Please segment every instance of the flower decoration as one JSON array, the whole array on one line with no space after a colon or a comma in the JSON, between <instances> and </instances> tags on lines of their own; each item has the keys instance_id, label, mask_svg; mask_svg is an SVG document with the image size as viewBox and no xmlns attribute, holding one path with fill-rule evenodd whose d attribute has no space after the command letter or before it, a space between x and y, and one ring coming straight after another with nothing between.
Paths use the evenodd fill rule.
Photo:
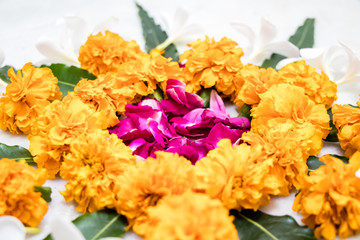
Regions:
<instances>
[{"instance_id":1,"label":"flower decoration","mask_svg":"<svg viewBox=\"0 0 360 240\"><path fill-rule=\"evenodd\" d=\"M185 92L185 83L174 79L167 81L167 92L169 99L159 102L154 99L145 99L137 105L139 106L127 105L125 114L127 118L121 119L118 125L108 131L116 134L133 150L135 154L143 158L150 156L154 157L156 151L161 150L171 152L175 152L186 157L194 163L201 158L205 156L208 151L216 147L217 142L223 138L230 138L233 143L239 140L241 134L249 128L250 124L247 118L239 117L231 118L227 112L221 97L217 95L215 91L211 92L210 107L209 109L200 108L204 105L202 99L196 94Z\"/></svg>"},{"instance_id":2,"label":"flower decoration","mask_svg":"<svg viewBox=\"0 0 360 240\"><path fill-rule=\"evenodd\" d=\"M335 125L338 130L338 138L340 142L341 147L345 150L345 156L349 157L355 152L360 150L359 144L360 142L360 108L347 105L341 105L335 104L332 109L333 115L333 121ZM360 102L357 102L358 106L360 105Z\"/></svg>"},{"instance_id":3,"label":"flower decoration","mask_svg":"<svg viewBox=\"0 0 360 240\"><path fill-rule=\"evenodd\" d=\"M167 239L171 240L180 239L216 240L223 239L238 239L237 232L233 224L232 225L233 218L229 216L228 210L223 206L219 200L212 199L206 195L188 191L183 194L164 197L155 207L151 207L147 211L149 217L145 239L149 240L162 239Z\"/></svg>"},{"instance_id":4,"label":"flower decoration","mask_svg":"<svg viewBox=\"0 0 360 240\"><path fill-rule=\"evenodd\" d=\"M181 62L185 61L185 66L183 70L185 78L187 92L196 92L200 90L202 86L205 88L210 88L214 86L219 91L226 95L230 95L234 93L233 79L235 75L243 66L240 59L243 55L243 50L239 47L237 47L237 43L230 39L225 37L218 41L207 37L203 40L199 39L187 45L193 49L187 50L179 56Z\"/></svg>"},{"instance_id":5,"label":"flower decoration","mask_svg":"<svg viewBox=\"0 0 360 240\"><path fill-rule=\"evenodd\" d=\"M37 123L31 135L28 136L30 143L29 150L33 156L35 156L34 160L40 168L45 168L48 173L48 177L53 178L58 173L65 154L69 152L69 145L78 134L81 134L87 131L92 131L98 129L106 129L107 125L107 121L105 117L102 113L96 111L88 106L78 99L65 99L62 101L54 101L45 108L42 115L37 118Z\"/></svg>"},{"instance_id":6,"label":"flower decoration","mask_svg":"<svg viewBox=\"0 0 360 240\"><path fill-rule=\"evenodd\" d=\"M0 169L2 169L2 173L0 176L0 215L10 215L15 217L28 226L35 227L39 225L42 219L48 210L48 206L45 200L41 198L41 194L36 192L35 191L34 187L43 185L46 180L46 171L43 169L35 169L27 164L24 159L17 162L12 159L2 158L4 159L0 159Z\"/></svg>"},{"instance_id":7,"label":"flower decoration","mask_svg":"<svg viewBox=\"0 0 360 240\"><path fill-rule=\"evenodd\" d=\"M165 12L163 15L163 21L165 25L167 34L168 34L168 38L162 43L155 48L159 50L162 51L168 46L173 43L178 43L193 34L197 33L202 30L201 29L197 24L194 24L186 25L188 21L189 16L187 11L180 7L176 9L175 13L172 17L172 20Z\"/></svg>"},{"instance_id":8,"label":"flower decoration","mask_svg":"<svg viewBox=\"0 0 360 240\"><path fill-rule=\"evenodd\" d=\"M300 212L303 216L303 222L312 229L314 229L314 233L317 238L334 239L337 234L342 238L346 238L360 233L360 217L357 213L360 209L360 196L358 190L360 186L360 180L355 173L360 169L360 152L358 152L351 157L348 165L344 163L340 160L327 154L319 159L326 164L311 172L310 175L303 178L301 182L301 192L296 196L292 210Z\"/></svg>"},{"instance_id":9,"label":"flower decoration","mask_svg":"<svg viewBox=\"0 0 360 240\"><path fill-rule=\"evenodd\" d=\"M79 54L79 61L81 64L81 68L85 69L96 75L104 74L108 72L117 72L121 64L128 61L134 60L144 55L137 43L134 41L127 42L121 37L117 34L109 31L105 31L105 34L99 33L95 35L90 35L87 40L85 44L80 47Z\"/></svg>"},{"instance_id":10,"label":"flower decoration","mask_svg":"<svg viewBox=\"0 0 360 240\"><path fill-rule=\"evenodd\" d=\"M159 201L165 196L181 194L193 188L195 179L194 168L188 160L174 153L170 153L158 151L155 158L150 157L143 161L137 161L135 166L127 168L122 175L120 175L114 189L116 197L115 205L118 213L125 215L129 222L129 226L137 233L141 236L145 234L145 226L148 220L146 212L149 207L156 206Z\"/></svg>"},{"instance_id":11,"label":"flower decoration","mask_svg":"<svg viewBox=\"0 0 360 240\"><path fill-rule=\"evenodd\" d=\"M7 71L10 78L11 83L7 85L5 94L0 99L1 108L0 111L0 128L18 134L22 133L29 134L31 133L31 128L39 115L46 106L50 104L50 102L57 99L61 99L62 95L57 84L58 80L53 74L51 70L47 68L34 68L31 63L26 63L20 72L20 69L16 74L12 68Z\"/></svg>"},{"instance_id":12,"label":"flower decoration","mask_svg":"<svg viewBox=\"0 0 360 240\"><path fill-rule=\"evenodd\" d=\"M56 22L58 29L60 40L57 44L47 37L42 37L36 42L36 47L39 52L46 57L45 62L61 62L69 64L78 66L80 64L78 60L80 46L86 41L86 39L90 33L88 24L83 18L76 16L68 16L59 18ZM110 29L113 25L118 24L117 19L112 17L100 23L93 29L92 33L96 33L105 31Z\"/></svg>"},{"instance_id":13,"label":"flower decoration","mask_svg":"<svg viewBox=\"0 0 360 240\"><path fill-rule=\"evenodd\" d=\"M320 151L323 144L322 139L328 135L330 129L329 124L330 119L325 107L323 104L316 104L307 96L306 96L303 88L296 86L282 83L271 87L264 93L260 95L260 103L251 110L253 118L251 122L251 130L263 136L267 128L276 128L280 129L285 125L288 131L296 131L298 135L299 141L303 140L309 155L317 155Z\"/></svg>"},{"instance_id":14,"label":"flower decoration","mask_svg":"<svg viewBox=\"0 0 360 240\"><path fill-rule=\"evenodd\" d=\"M88 212L92 212L106 208L114 208L114 185L117 178L125 171L128 166L135 164L135 158L132 154L132 151L115 135L110 135L106 130L98 130L93 132L81 134L71 141L69 145L69 152L64 156L64 160L60 169L60 176L64 179L69 181L65 184L66 190L61 192L67 202L74 200L78 203L77 210L84 213Z\"/></svg>"},{"instance_id":15,"label":"flower decoration","mask_svg":"<svg viewBox=\"0 0 360 240\"><path fill-rule=\"evenodd\" d=\"M255 33L252 28L244 24L240 23L232 23L231 26L245 37L246 37L249 43L252 44L249 50L247 50L242 61L245 63L250 63L260 65L265 59L269 58L271 54L276 53L289 57L296 57L299 55L299 51L297 47L290 42L286 41L275 42L273 41L277 34L277 30L274 25L264 18L262 18L260 30L258 34Z\"/></svg>"}]
</instances>

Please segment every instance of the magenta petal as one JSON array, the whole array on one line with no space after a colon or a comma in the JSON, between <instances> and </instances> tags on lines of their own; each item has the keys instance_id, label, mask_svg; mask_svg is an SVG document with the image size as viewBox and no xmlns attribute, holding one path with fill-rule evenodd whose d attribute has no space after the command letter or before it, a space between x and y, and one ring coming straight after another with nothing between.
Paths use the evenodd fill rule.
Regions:
<instances>
[{"instance_id":1,"label":"magenta petal","mask_svg":"<svg viewBox=\"0 0 360 240\"><path fill-rule=\"evenodd\" d=\"M197 141L198 143L203 142L201 143L206 143L212 145L214 149L215 148L217 144L221 139L226 138L230 139L232 143L235 143L241 136L244 131L245 130L235 129L231 129L223 124L221 123L217 123L211 130L209 133L208 137Z\"/></svg>"},{"instance_id":2,"label":"magenta petal","mask_svg":"<svg viewBox=\"0 0 360 240\"><path fill-rule=\"evenodd\" d=\"M149 121L149 128L151 132L154 137L156 142L162 147L165 147L166 142L167 144L167 139L164 135L162 131L159 130L158 125L159 125L156 121L152 120L153 121Z\"/></svg>"},{"instance_id":3,"label":"magenta petal","mask_svg":"<svg viewBox=\"0 0 360 240\"><path fill-rule=\"evenodd\" d=\"M171 113L175 115L183 115L189 112L190 110L186 107L185 106L178 103L172 100L166 100L162 99L161 101L161 105L165 113Z\"/></svg>"},{"instance_id":4,"label":"magenta petal","mask_svg":"<svg viewBox=\"0 0 360 240\"><path fill-rule=\"evenodd\" d=\"M139 138L137 139L136 139L129 144L128 143L129 148L133 150L133 154L136 155L137 155L145 159L149 156L150 150L150 149L155 143L156 142L150 143L148 142L143 139Z\"/></svg>"},{"instance_id":5,"label":"magenta petal","mask_svg":"<svg viewBox=\"0 0 360 240\"><path fill-rule=\"evenodd\" d=\"M228 123L225 125L229 125L234 128L245 129L250 129L250 124L251 126L249 119L245 117L235 117L228 119Z\"/></svg>"},{"instance_id":6,"label":"magenta petal","mask_svg":"<svg viewBox=\"0 0 360 240\"><path fill-rule=\"evenodd\" d=\"M226 118L230 118L230 116L227 112L223 101L221 97L219 96L215 90L213 90L211 91L210 100L210 110L211 110L216 113L219 118L223 118L224 119Z\"/></svg>"}]
</instances>

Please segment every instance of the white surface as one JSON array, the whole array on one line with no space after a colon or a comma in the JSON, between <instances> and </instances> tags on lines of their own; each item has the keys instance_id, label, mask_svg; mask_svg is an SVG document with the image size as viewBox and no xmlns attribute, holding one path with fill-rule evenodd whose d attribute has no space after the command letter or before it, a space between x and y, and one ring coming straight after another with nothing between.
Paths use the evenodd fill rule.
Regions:
<instances>
[{"instance_id":1,"label":"white surface","mask_svg":"<svg viewBox=\"0 0 360 240\"><path fill-rule=\"evenodd\" d=\"M191 0L173 1L151 0L153 1L139 1L142 6L160 23L162 11L173 15L178 7L184 7L189 13L189 23L198 23L204 31L191 37L190 41L209 35L219 39L224 36L229 37L238 42L245 48L246 43L239 33L230 27L230 23L235 22L245 23L258 31L263 16L278 28L277 40L285 40L294 33L297 27L303 23L306 18L311 17L316 19L315 28L315 48L327 48L342 41L356 52L360 53L360 29L357 25L360 21L360 0L294 0L290 1L278 0L224 0L220 1L200 0L195 1ZM72 15L80 16L86 20L90 29L106 19L113 16L120 20L116 31L128 40L135 39L144 50L144 44L141 27L134 1L130 0L105 0L101 1L91 0L35 0L31 1L21 0L0 0L0 48L5 54L4 64L20 68L27 62L37 63L44 58L35 48L36 41L42 36L47 36L55 41L59 41L58 30L56 26L56 20L61 17ZM50 180L45 184L51 186L53 191L50 209L40 226L43 231L40 235L27 238L34 240L45 238L49 230L48 222L52 214L60 214L69 219L73 219L77 214L71 204L66 204L61 195L56 191L64 189L64 180ZM274 198L269 205L261 210L276 215L290 214L298 221L302 217L290 210L294 196L292 195L286 198ZM355 103L360 92L360 88L356 85L359 91L353 91L354 85L339 87L339 98L338 103ZM29 143L25 135L16 136L0 130L0 142L10 145L20 145L27 148ZM321 153L333 153L342 154L337 144L327 145ZM186 48L185 44L178 44L178 50L182 53ZM129 235L126 239L135 239ZM0 87L0 93L5 90Z\"/></svg>"}]
</instances>

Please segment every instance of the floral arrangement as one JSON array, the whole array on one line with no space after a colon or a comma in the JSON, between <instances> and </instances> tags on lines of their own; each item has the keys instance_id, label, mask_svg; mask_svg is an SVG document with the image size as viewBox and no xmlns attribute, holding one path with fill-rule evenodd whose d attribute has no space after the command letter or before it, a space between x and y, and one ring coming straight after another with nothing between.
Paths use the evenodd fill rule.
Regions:
<instances>
[{"instance_id":1,"label":"floral arrangement","mask_svg":"<svg viewBox=\"0 0 360 240\"><path fill-rule=\"evenodd\" d=\"M25 225L28 232L34 232L48 209L49 187L42 187L46 179L60 177L66 181L65 190L61 192L65 200L76 204L76 210L84 214L70 223L57 220L56 224L66 226L67 230L62 232L54 229L51 234L58 239L70 236L74 239L94 239L123 236L126 231L132 231L145 239L255 239L250 233L256 232L257 238L287 239L346 238L360 233L360 179L357 175L360 165L359 140L360 106L332 105L337 98L337 85L358 78L358 71L353 67L358 60L349 48L342 46L349 58L348 69L338 80L330 72L318 71L316 62L328 55L323 53L312 59L307 59L305 49L313 46L314 19L308 19L288 41L255 46L244 58L244 52L235 41L225 37L219 40L207 37L188 43L189 49L179 55L174 44L182 31L168 31L170 36L138 5L139 13L144 29L150 29L156 34L158 42L144 32L148 54L134 41L127 41L111 31L90 35L79 49L80 68L61 64L44 65L37 68L28 62L18 72L9 66L1 67L0 76L7 84L6 91L0 99L0 128L15 134L26 134L30 142L29 150L16 146L0 145L0 216L9 215L18 218L0 217L5 224ZM258 209L268 204L273 196L287 196L293 191L298 191L292 208L303 215L303 222L307 227L300 226L288 216L274 217L263 213ZM323 146L323 140L339 142L346 156L327 155L317 158ZM225 106L228 102L237 106L239 116L232 116ZM252 30L241 24L234 24L234 28L248 33ZM263 29L272 30L272 24L263 19ZM248 34L250 40L255 39L255 34Z\"/></svg>"}]
</instances>

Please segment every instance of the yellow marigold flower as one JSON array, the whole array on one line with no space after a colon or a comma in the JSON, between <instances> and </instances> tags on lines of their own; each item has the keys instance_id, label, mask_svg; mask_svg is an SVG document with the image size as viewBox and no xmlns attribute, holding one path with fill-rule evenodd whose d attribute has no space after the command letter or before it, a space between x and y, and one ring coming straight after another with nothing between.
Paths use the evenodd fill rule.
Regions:
<instances>
[{"instance_id":1,"label":"yellow marigold flower","mask_svg":"<svg viewBox=\"0 0 360 240\"><path fill-rule=\"evenodd\" d=\"M64 161L61 166L60 175L63 179L68 180L65 191L60 192L64 197L67 202L74 200L78 203L76 210L83 212L92 212L106 208L114 208L114 194L113 190L115 181L124 171L130 165L134 165L136 160L132 153L131 149L124 144L115 134L109 134L107 130L98 130L96 131L82 134L72 140L69 146L69 153L64 156Z\"/></svg>"},{"instance_id":2,"label":"yellow marigold flower","mask_svg":"<svg viewBox=\"0 0 360 240\"><path fill-rule=\"evenodd\" d=\"M203 158L198 161L195 166L196 176L196 185L195 190L199 192L203 192L214 198L219 198L227 209L236 209L240 210L244 208L257 210L261 206L269 204L271 193L278 193L287 189L287 187L284 188L282 183L277 180L285 178L285 171L276 172L277 169L271 168L273 161L270 159L257 159L261 154L254 152L249 145L245 144L237 145L232 145L229 139L223 139L218 142L218 148L212 150ZM252 164L257 161L261 162L261 164ZM281 175L278 177L274 175Z\"/></svg>"},{"instance_id":3,"label":"yellow marigold flower","mask_svg":"<svg viewBox=\"0 0 360 240\"><path fill-rule=\"evenodd\" d=\"M158 239L175 240L183 239L190 240L232 240L239 239L236 229L232 222L234 217L229 216L228 210L223 206L219 200L210 198L206 195L188 191L184 194L164 197L157 206L148 209L149 220L147 225L148 227L145 235L145 239L150 240L160 240Z\"/></svg>"},{"instance_id":4,"label":"yellow marigold flower","mask_svg":"<svg viewBox=\"0 0 360 240\"><path fill-rule=\"evenodd\" d=\"M325 73L320 74L316 72L316 68L306 64L304 60L294 63L290 63L279 70L280 82L284 83L288 83L294 85L299 86L305 89L305 94L309 96L312 100L319 104L324 104L326 108L330 108L333 103L337 98L337 84L331 81Z\"/></svg>"},{"instance_id":5,"label":"yellow marigold flower","mask_svg":"<svg viewBox=\"0 0 360 240\"><path fill-rule=\"evenodd\" d=\"M2 158L4 159L0 159L0 167L1 171L0 178L0 215L10 215L15 217L28 226L35 227L39 225L42 219L48 210L48 206L45 200L41 197L41 193L35 191L34 187L43 185L46 180L46 171L43 169L35 169L27 164L24 159L17 162L12 159Z\"/></svg>"},{"instance_id":6,"label":"yellow marigold flower","mask_svg":"<svg viewBox=\"0 0 360 240\"><path fill-rule=\"evenodd\" d=\"M257 106L252 108L252 117L251 130L263 136L267 128L279 128L281 124L286 124L289 131L297 131L299 142L303 140L308 144L308 155L317 155L320 151L323 144L322 139L326 137L330 129L329 124L330 118L324 105L314 103L309 97L305 95L305 90L300 87L287 84L279 84L271 87L264 93L260 95L260 102Z\"/></svg>"},{"instance_id":7,"label":"yellow marigold flower","mask_svg":"<svg viewBox=\"0 0 360 240\"><path fill-rule=\"evenodd\" d=\"M310 176L306 176L301 182L301 190L294 200L293 210L299 212L303 215L303 222L312 229L314 229L314 233L317 238L334 239L337 234L342 238L346 238L360 233L360 178L356 177L356 173L359 169L360 165L360 152L356 152L351 158L348 165L344 163L340 160L327 154L319 159L326 164L311 172Z\"/></svg>"},{"instance_id":8,"label":"yellow marigold flower","mask_svg":"<svg viewBox=\"0 0 360 240\"><path fill-rule=\"evenodd\" d=\"M299 139L298 133L296 131L292 131L286 128L286 126L280 124L278 128L270 128L265 131L263 137L253 132L245 132L241 137L244 142L250 144L253 154L256 153L260 156L255 156L251 159L258 164L265 159L273 159L273 165L269 166L274 169L273 172L281 172L281 174L272 176L281 178L277 180L282 186L280 187L281 191L272 193L274 195L288 195L294 185L298 190L300 179L308 173L308 169L306 161L309 156L306 148L304 149L303 143ZM284 174L286 178L282 178Z\"/></svg>"},{"instance_id":9,"label":"yellow marigold flower","mask_svg":"<svg viewBox=\"0 0 360 240\"><path fill-rule=\"evenodd\" d=\"M236 46L239 44L228 38L224 37L219 42L206 36L205 40L199 39L187 45L193 48L188 50L180 55L180 61L185 61L185 68L183 69L187 84L187 91L192 92L196 92L200 90L202 85L205 88L210 88L215 86L218 91L222 92L226 95L232 95L235 91L235 87L233 81L235 75L243 66L240 59L243 55L243 50Z\"/></svg>"},{"instance_id":10,"label":"yellow marigold flower","mask_svg":"<svg viewBox=\"0 0 360 240\"><path fill-rule=\"evenodd\" d=\"M146 211L148 207L155 206L164 196L181 194L193 187L195 178L194 168L190 161L183 157L179 156L175 153L171 153L158 151L155 158L150 157L143 161L137 161L135 166L127 168L125 172L121 175L116 183L114 191L116 195L116 208L119 214L125 215L129 221L129 225L134 231L140 235L144 235L144 224L147 220Z\"/></svg>"},{"instance_id":11,"label":"yellow marigold flower","mask_svg":"<svg viewBox=\"0 0 360 240\"><path fill-rule=\"evenodd\" d=\"M105 36L101 32L96 35L90 35L84 45L80 47L78 60L81 64L81 68L85 69L96 75L104 74L110 72L117 72L120 66L125 62L137 59L147 53L142 52L138 44L134 40L129 42L125 40L117 34L110 31L105 31Z\"/></svg>"},{"instance_id":12,"label":"yellow marigold flower","mask_svg":"<svg viewBox=\"0 0 360 240\"><path fill-rule=\"evenodd\" d=\"M335 125L338 130L338 138L340 142L341 147L345 150L345 156L349 157L356 151L360 151L360 108L349 106L351 105L334 105L332 109L333 115L333 121Z\"/></svg>"},{"instance_id":13,"label":"yellow marigold flower","mask_svg":"<svg viewBox=\"0 0 360 240\"><path fill-rule=\"evenodd\" d=\"M251 105L258 104L260 100L259 94L261 94L267 91L269 87L279 82L278 75L276 71L272 68L259 68L258 66L251 64L246 64L236 75L234 80L236 91L234 98L234 103L241 107L243 103Z\"/></svg>"},{"instance_id":14,"label":"yellow marigold flower","mask_svg":"<svg viewBox=\"0 0 360 240\"><path fill-rule=\"evenodd\" d=\"M101 113L97 112L92 108L85 104L79 99L65 99L61 102L57 100L53 102L45 108L42 114L38 117L36 125L34 126L32 134L28 136L30 143L29 150L33 156L35 156L34 160L40 168L46 168L47 171L50 178L54 178L59 171L64 156L69 150L69 145L76 136L84 132L96 129L107 129L105 116Z\"/></svg>"},{"instance_id":15,"label":"yellow marigold flower","mask_svg":"<svg viewBox=\"0 0 360 240\"><path fill-rule=\"evenodd\" d=\"M9 129L10 132L18 134L21 133L29 134L31 132L31 128L40 112L53 100L57 99L61 99L62 95L57 85L58 81L49 68L36 68L31 65L33 63L26 63L20 72L18 69L16 75L12 67L8 71L11 83L7 85L6 92L0 100L0 128L4 130Z\"/></svg>"},{"instance_id":16,"label":"yellow marigold flower","mask_svg":"<svg viewBox=\"0 0 360 240\"><path fill-rule=\"evenodd\" d=\"M134 61L128 62L124 64L120 67L118 71L117 76L122 82L131 82L134 86L135 91L138 96L146 96L149 94L153 94L158 84L165 93L166 89L166 81L169 79L174 79L183 80L183 74L177 62L172 62L170 58L168 59L160 55L153 51L152 54L143 56Z\"/></svg>"}]
</instances>

